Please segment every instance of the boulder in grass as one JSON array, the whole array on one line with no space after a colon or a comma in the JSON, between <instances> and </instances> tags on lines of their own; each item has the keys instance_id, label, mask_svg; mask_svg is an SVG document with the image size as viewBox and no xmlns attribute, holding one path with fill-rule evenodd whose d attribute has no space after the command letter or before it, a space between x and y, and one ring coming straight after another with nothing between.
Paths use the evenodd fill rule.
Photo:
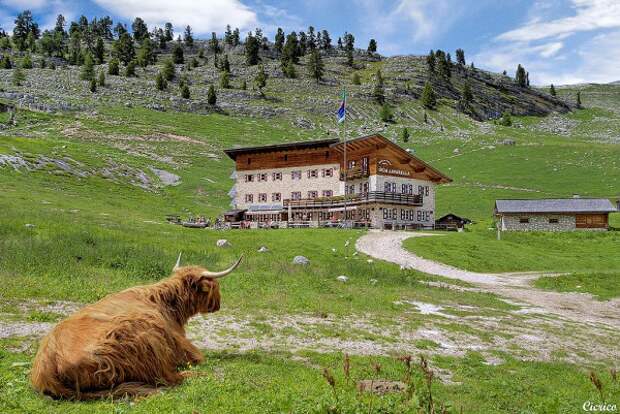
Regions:
<instances>
[{"instance_id":1,"label":"boulder in grass","mask_svg":"<svg viewBox=\"0 0 620 414\"><path fill-rule=\"evenodd\" d=\"M219 239L221 240L217 240L216 245L218 247L224 248L232 246L228 240L224 239Z\"/></svg>"},{"instance_id":2,"label":"boulder in grass","mask_svg":"<svg viewBox=\"0 0 620 414\"><path fill-rule=\"evenodd\" d=\"M349 279L348 277L344 275L341 275L336 278L336 279L341 282L346 283Z\"/></svg>"},{"instance_id":3,"label":"boulder in grass","mask_svg":"<svg viewBox=\"0 0 620 414\"><path fill-rule=\"evenodd\" d=\"M258 252L265 253L263 252L267 252L270 250L265 246L261 246L258 250Z\"/></svg>"},{"instance_id":4,"label":"boulder in grass","mask_svg":"<svg viewBox=\"0 0 620 414\"><path fill-rule=\"evenodd\" d=\"M310 264L310 261L304 256L295 256L293 260L293 264L297 265L301 265L305 266Z\"/></svg>"}]
</instances>

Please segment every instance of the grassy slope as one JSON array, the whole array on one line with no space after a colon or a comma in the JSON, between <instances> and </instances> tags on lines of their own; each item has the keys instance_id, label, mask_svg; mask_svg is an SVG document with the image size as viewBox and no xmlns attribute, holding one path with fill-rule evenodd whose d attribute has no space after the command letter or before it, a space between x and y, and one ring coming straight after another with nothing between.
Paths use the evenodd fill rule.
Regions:
<instances>
[{"instance_id":1,"label":"grassy slope","mask_svg":"<svg viewBox=\"0 0 620 414\"><path fill-rule=\"evenodd\" d=\"M114 182L97 175L78 179L52 169L30 173L0 169L0 191L9 196L0 198L0 292L3 299L35 298L91 301L128 286L154 281L167 274L179 249L184 252L184 261L222 268L243 252L248 258L242 270L223 283L223 312L283 314L293 312L332 313L342 315L368 312L388 318L397 314L391 302L403 297L433 303L457 303L499 309L509 306L491 296L473 293L460 293L419 285L418 279L433 279L414 272L399 272L395 266L381 263L368 264L362 257L342 261L345 241L359 236L359 232L317 231L230 232L222 234L184 229L162 223L165 213L216 215L227 207L231 161L206 157L234 144L256 144L314 137L323 133L292 128L288 121L153 112L140 109L101 108L97 115L59 116L20 113L18 128L5 132L0 141L0 153L70 157L89 166L105 166L109 160L146 171L148 166L163 168L182 176L182 185L144 192L122 180ZM493 235L485 230L495 197L585 194L611 197L618 180L618 146L577 137L568 138L517 128L499 128L491 135L480 132L477 126L443 109L431 117L448 120L445 132L417 130L408 146L453 177L456 183L439 189L438 215L449 210L484 222L456 244L463 249L462 240L491 243ZM57 412L148 412L157 406L163 411L184 410L244 412L320 411L324 403L331 404L331 397L317 369L291 360L290 355L210 353L207 365L199 368L208 374L162 396L130 405L125 403L67 404L42 400L27 390L26 368L15 368L11 364L30 360L34 351L1 351L0 356L0 410L4 412L36 411ZM481 364L475 354L465 359L437 360L433 363L455 371L462 385L438 385L437 394L470 412L541 412L555 404L560 412L569 412L587 399L597 400L583 370L573 365L512 362L495 367ZM609 249L612 235L594 235L592 240L558 240L554 251L523 251L523 261L543 253L548 266L558 264L557 255L567 243L586 254L589 249ZM155 142L134 139L157 133L171 133L199 140L203 145L175 141ZM309 355L313 363L339 370L340 355ZM296 253L308 256L313 264L307 269L292 268L289 261ZM389 379L401 376L394 361L380 358ZM215 240L223 236L232 241L232 249L215 249ZM507 138L517 139L517 146L498 146L495 142ZM388 125L385 135L396 136L401 125ZM345 286L333 279L342 273L351 277ZM272 250L262 256L254 252L263 243ZM427 240L433 243L450 243L452 236ZM468 130L469 139L458 139L454 133ZM359 365L368 368L371 358L359 358ZM522 119L521 123L537 125L541 119ZM522 249L531 240L521 240L514 249ZM582 261L569 258L570 265L581 266ZM375 287L368 283L371 277L381 280ZM441 251L442 245L432 245L429 252ZM518 398L506 390L519 389ZM170 155L172 163L160 158Z\"/></svg>"}]
</instances>

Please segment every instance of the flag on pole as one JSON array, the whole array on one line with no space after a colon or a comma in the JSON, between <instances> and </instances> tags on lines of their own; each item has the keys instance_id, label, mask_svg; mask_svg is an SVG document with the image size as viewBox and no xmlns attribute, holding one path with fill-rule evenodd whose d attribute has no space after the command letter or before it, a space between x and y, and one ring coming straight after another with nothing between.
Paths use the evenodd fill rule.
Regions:
<instances>
[{"instance_id":1,"label":"flag on pole","mask_svg":"<svg viewBox=\"0 0 620 414\"><path fill-rule=\"evenodd\" d=\"M337 114L338 123L340 123L344 122L346 114L346 94L345 90L343 90L342 97L342 101L338 111Z\"/></svg>"}]
</instances>

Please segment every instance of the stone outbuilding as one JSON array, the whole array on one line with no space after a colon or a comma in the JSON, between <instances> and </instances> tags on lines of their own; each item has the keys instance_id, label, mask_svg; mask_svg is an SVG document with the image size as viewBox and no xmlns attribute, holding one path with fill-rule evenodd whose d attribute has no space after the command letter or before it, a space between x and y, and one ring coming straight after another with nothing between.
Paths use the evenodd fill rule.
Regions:
<instances>
[{"instance_id":1,"label":"stone outbuilding","mask_svg":"<svg viewBox=\"0 0 620 414\"><path fill-rule=\"evenodd\" d=\"M495 215L498 221L499 229L503 231L558 231L591 230L605 231L609 229L609 213L618 211L608 199L580 198L563 199L503 200L496 200L495 207Z\"/></svg>"}]
</instances>

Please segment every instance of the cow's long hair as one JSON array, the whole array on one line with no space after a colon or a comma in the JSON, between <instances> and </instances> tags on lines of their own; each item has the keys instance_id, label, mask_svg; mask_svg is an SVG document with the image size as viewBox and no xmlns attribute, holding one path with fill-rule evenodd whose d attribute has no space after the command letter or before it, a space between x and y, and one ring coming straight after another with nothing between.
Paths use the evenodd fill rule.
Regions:
<instances>
[{"instance_id":1,"label":"cow's long hair","mask_svg":"<svg viewBox=\"0 0 620 414\"><path fill-rule=\"evenodd\" d=\"M156 284L131 288L105 297L97 303L87 306L60 323L42 340L31 371L31 383L36 390L52 397L81 400L115 396L135 396L152 394L158 387L179 384L184 378L177 367L200 362L203 356L185 337L184 324L197 313L216 312L220 307L220 294L218 280L203 276L205 269L198 267L184 267L177 270L171 277Z\"/></svg>"}]
</instances>

